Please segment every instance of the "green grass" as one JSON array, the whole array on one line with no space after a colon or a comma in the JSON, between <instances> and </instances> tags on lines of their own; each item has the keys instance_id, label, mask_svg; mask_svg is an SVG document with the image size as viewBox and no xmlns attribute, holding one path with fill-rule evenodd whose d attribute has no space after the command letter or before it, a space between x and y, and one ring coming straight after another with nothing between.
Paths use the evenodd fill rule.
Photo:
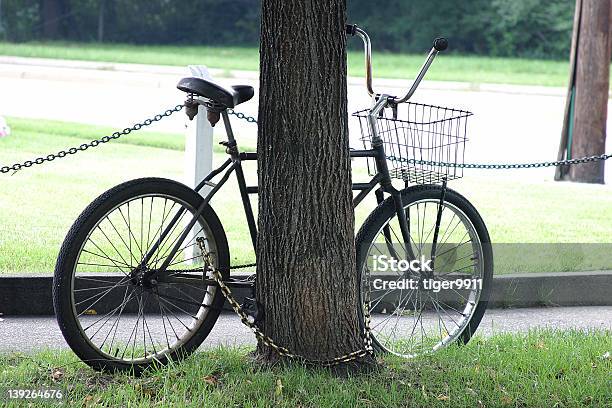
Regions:
<instances>
[{"instance_id":1,"label":"green grass","mask_svg":"<svg viewBox=\"0 0 612 408\"><path fill-rule=\"evenodd\" d=\"M137 177L158 176L182 180L184 135L141 131L92 150L19 172L13 176L0 175L0 274L39 273L49 274L53 269L62 240L79 213L102 192L117 184ZM519 179L501 178L498 173L468 173L465 178L453 183L452 187L466 196L475 206L484 218L494 243L567 243L565 247L553 246L496 247L496 273L566 271L612 269L612 188L604 186L534 181L526 177ZM113 129L79 124L40 120L8 118L14 134L0 140L0 166L38 157L112 133ZM251 262L254 258L236 184L231 183L211 201L227 231L233 263ZM356 225L360 225L376 204L371 196L357 208ZM353 161L355 181L366 181L364 162L357 160ZM255 163L248 163L245 170L251 186L256 183ZM226 157L215 143L214 163L220 163ZM592 243L604 245L578 245L574 243ZM253 196L252 203L256 211L257 203Z\"/></svg>"},{"instance_id":2,"label":"green grass","mask_svg":"<svg viewBox=\"0 0 612 408\"><path fill-rule=\"evenodd\" d=\"M258 47L168 46L80 43L63 42L27 43L12 43L0 42L0 55L95 61L183 66L195 64L202 64L212 68L231 70L259 70L259 58ZM497 83L554 86L566 86L568 79L569 65L567 61L562 61L508 58L497 58L474 56L463 56L450 53L440 55L439 59L431 68L426 78L430 80L470 82L471 83ZM393 54L377 51L374 38L374 73L377 78L397 78L412 79L424 59L424 55ZM350 51L348 57L348 74L354 76L364 76L362 50L355 44L354 51Z\"/></svg>"},{"instance_id":3,"label":"green grass","mask_svg":"<svg viewBox=\"0 0 612 408\"><path fill-rule=\"evenodd\" d=\"M45 351L34 355L12 354L0 355L0 384L15 388L63 388L69 407L82 405L146 407L154 406L225 407L479 407L610 407L612 399L611 369L612 334L608 331L589 332L571 331L533 331L527 334L501 334L485 339L478 336L464 347L452 346L435 354L408 361L386 356L380 369L372 373L339 378L325 370L308 368L297 365L272 368L262 368L249 360L244 349L220 349L198 353L180 364L148 372L141 378L97 373L88 368L69 352Z\"/></svg>"}]
</instances>

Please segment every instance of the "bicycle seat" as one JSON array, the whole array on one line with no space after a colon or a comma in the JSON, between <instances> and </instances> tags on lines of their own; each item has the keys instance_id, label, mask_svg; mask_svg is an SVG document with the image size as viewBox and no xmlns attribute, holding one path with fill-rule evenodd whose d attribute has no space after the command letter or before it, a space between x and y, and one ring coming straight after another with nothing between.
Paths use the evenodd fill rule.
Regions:
<instances>
[{"instance_id":1,"label":"bicycle seat","mask_svg":"<svg viewBox=\"0 0 612 408\"><path fill-rule=\"evenodd\" d=\"M177 86L179 90L197 95L213 101L227 108L232 108L251 99L254 95L254 91L253 87L246 85L237 85L233 86L229 89L223 87L211 81L200 78L192 77L187 77L180 80Z\"/></svg>"}]
</instances>

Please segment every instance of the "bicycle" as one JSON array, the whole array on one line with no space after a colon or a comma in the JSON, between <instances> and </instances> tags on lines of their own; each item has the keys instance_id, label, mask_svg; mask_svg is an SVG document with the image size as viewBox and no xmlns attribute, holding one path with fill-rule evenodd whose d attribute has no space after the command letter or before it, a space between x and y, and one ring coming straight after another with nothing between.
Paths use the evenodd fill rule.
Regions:
<instances>
[{"instance_id":1,"label":"bicycle","mask_svg":"<svg viewBox=\"0 0 612 408\"><path fill-rule=\"evenodd\" d=\"M93 201L76 220L62 244L54 273L53 298L58 324L69 346L82 360L96 370L141 372L149 366L181 359L196 350L212 330L226 299L209 270L219 271L227 288L245 287L254 290L255 277L243 280L231 277L229 247L224 228L209 202L235 171L253 249L258 232L248 195L257 193L257 186L247 186L241 162L257 160L257 153L239 151L227 111L252 98L255 90L249 86L233 86L228 89L201 78L183 78L176 87L189 94L185 105L191 120L203 105L212 124L222 119L228 137L223 143L229 158L192 189L175 181L159 178L147 178L128 181L108 190ZM477 328L487 305L492 280L493 264L489 235L483 220L466 198L446 186L448 181L462 176L460 168L433 165L431 160L463 160L466 122L471 112L409 102L436 55L448 47L445 39L437 39L408 93L401 98L375 93L372 87L371 42L366 32L355 26L347 26L347 34L363 39L366 65L366 88L374 100L372 108L353 114L359 119L364 149L350 151L353 158L367 158L371 181L353 184L355 208L374 190L377 204L356 235L359 304L356 312L361 322L367 309L372 311L371 335L375 350L409 357L438 350L453 342L467 342ZM375 268L380 256L397 265L421 263L421 269L396 270L390 275ZM258 317L255 302L244 306L256 322ZM464 282L444 292L438 289L446 283ZM404 180L404 188L399 190L393 186L392 179ZM466 280L481 282L472 286L464 285ZM208 193L199 194L206 186Z\"/></svg>"}]
</instances>

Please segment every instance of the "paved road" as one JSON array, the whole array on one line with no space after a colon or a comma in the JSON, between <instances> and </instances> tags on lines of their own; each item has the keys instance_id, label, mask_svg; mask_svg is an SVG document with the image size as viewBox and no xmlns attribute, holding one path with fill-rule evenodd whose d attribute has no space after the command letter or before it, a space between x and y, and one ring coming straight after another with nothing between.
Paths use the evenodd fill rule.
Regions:
<instances>
[{"instance_id":1,"label":"paved road","mask_svg":"<svg viewBox=\"0 0 612 408\"><path fill-rule=\"evenodd\" d=\"M4 56L0 61L0 87L2 94L0 101L0 115L54 119L112 126L122 128L183 101L183 94L174 87L178 79L187 74L187 68L183 72L175 67L133 68L133 72L85 69L81 68L26 65L18 59L8 61ZM469 144L466 150L466 161L488 162L495 161L509 162L556 159L565 101L564 89L527 87L481 86L479 91L472 91L463 84L425 82L413 97L415 101L465 109L475 112L468 129ZM369 107L370 100L362 83L351 79L348 91L350 112ZM409 85L409 81L375 80L375 88L397 95L403 93ZM236 122L239 143L255 146L256 128L250 124ZM181 132L185 122L185 115L177 115L154 125L157 130ZM258 80L255 73L238 73L242 78L216 78L222 84L246 83L257 88ZM239 106L239 110L251 115L257 115L257 93L253 100ZM551 179L554 172L549 170L528 170L529 178ZM359 130L357 120L351 120L351 142L354 147L359 147ZM527 177L524 172L503 172L513 177ZM607 180L612 180L612 166L606 166ZM608 138L608 151L612 151L612 138ZM407 72L417 71L418 67L406 67ZM436 64L445 63L442 57ZM223 132L218 125L215 132Z\"/></svg>"},{"instance_id":2,"label":"paved road","mask_svg":"<svg viewBox=\"0 0 612 408\"><path fill-rule=\"evenodd\" d=\"M494 333L509 332L523 332L533 328L548 327L558 329L612 329L612 307L561 307L555 308L493 309L487 311L477 333L488 336ZM34 351L46 348L58 349L67 347L57 325L54 317L5 317L0 323L0 352L21 351ZM209 348L221 345L255 345L255 338L248 328L242 325L236 316L228 313L222 314L210 335L201 347Z\"/></svg>"}]
</instances>

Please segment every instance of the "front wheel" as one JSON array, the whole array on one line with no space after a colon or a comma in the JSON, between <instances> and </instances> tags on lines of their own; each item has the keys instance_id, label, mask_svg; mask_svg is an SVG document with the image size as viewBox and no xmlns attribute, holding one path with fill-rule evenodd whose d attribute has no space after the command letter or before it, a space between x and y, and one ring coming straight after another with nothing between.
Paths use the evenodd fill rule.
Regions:
<instances>
[{"instance_id":1,"label":"front wheel","mask_svg":"<svg viewBox=\"0 0 612 408\"><path fill-rule=\"evenodd\" d=\"M357 271L360 284L360 306L369 301L372 318L370 325L374 346L379 350L410 358L425 353L433 352L454 342L466 343L478 327L486 308L492 284L493 258L489 235L483 220L474 207L463 196L447 188L442 206L440 207L442 188L433 184L407 188L401 192L410 238L407 244L402 238L395 206L391 197L385 200L370 215L360 229L356 237ZM436 235L437 220L440 215L439 228ZM363 306L359 310L361 317L364 313Z\"/></svg>"},{"instance_id":2,"label":"front wheel","mask_svg":"<svg viewBox=\"0 0 612 408\"><path fill-rule=\"evenodd\" d=\"M146 178L127 182L110 189L91 203L76 220L65 239L56 264L53 286L54 307L59 326L68 344L81 359L95 369L139 373L147 367L182 358L194 351L208 335L217 319L224 300L218 287L206 283L210 273L203 273L204 264L196 238L202 238L214 267L220 270L226 279L229 275L229 252L225 233L217 216L210 206L206 207L184 240L182 236L203 200L194 190L174 181L156 178ZM159 269L164 262L169 264L165 271ZM179 248L174 256L171 248Z\"/></svg>"}]
</instances>

